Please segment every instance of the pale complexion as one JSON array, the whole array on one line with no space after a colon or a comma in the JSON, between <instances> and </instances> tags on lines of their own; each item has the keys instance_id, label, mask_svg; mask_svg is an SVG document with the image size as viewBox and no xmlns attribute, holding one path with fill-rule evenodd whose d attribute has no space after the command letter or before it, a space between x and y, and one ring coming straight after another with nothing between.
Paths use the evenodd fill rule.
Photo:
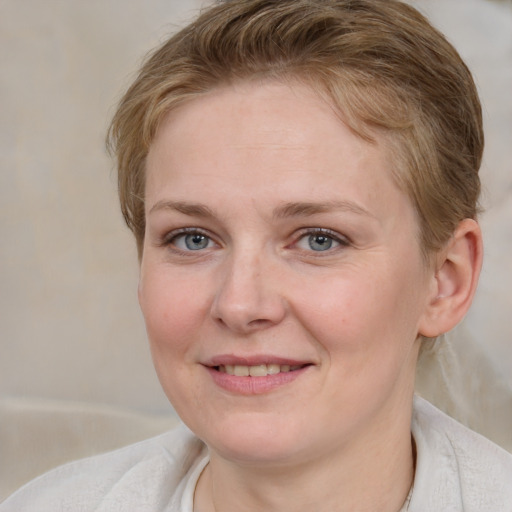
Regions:
<instances>
[{"instance_id":1,"label":"pale complexion","mask_svg":"<svg viewBox=\"0 0 512 512\"><path fill-rule=\"evenodd\" d=\"M196 488L196 510L228 512L302 510L321 512L364 511L395 512L400 509L413 480L413 458L410 434L411 403L420 332L438 328L430 325L429 307L438 291L435 271L424 264L418 241L418 224L411 202L392 180L393 164L379 138L374 145L360 139L343 124L328 105L305 86L271 83L237 85L214 91L172 112L161 124L147 160L146 206L147 226L142 258L139 295L155 364L162 386L182 419L208 445L211 459ZM265 363L272 376L242 377L226 375L226 365L237 365L236 374ZM300 367L288 375L287 366Z\"/></svg>"}]
</instances>

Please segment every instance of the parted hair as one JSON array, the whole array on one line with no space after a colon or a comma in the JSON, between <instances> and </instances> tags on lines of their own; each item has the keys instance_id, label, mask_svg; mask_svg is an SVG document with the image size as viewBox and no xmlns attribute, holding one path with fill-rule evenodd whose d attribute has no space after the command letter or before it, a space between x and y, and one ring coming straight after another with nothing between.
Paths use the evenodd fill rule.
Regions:
<instances>
[{"instance_id":1,"label":"parted hair","mask_svg":"<svg viewBox=\"0 0 512 512\"><path fill-rule=\"evenodd\" d=\"M177 107L217 88L241 81L298 81L311 87L330 102L340 117L355 133L369 141L375 141L379 135L389 148L398 185L410 198L418 217L420 244L427 259L448 241L461 219L477 217L480 190L479 171L483 149L483 136L481 106L471 73L453 46L413 7L395 0L232 0L217 2L201 12L197 19L168 39L147 57L136 79L121 99L109 129L107 144L117 161L119 195L123 216L135 236L140 258L145 234L144 195L146 157L163 117Z\"/></svg>"}]
</instances>

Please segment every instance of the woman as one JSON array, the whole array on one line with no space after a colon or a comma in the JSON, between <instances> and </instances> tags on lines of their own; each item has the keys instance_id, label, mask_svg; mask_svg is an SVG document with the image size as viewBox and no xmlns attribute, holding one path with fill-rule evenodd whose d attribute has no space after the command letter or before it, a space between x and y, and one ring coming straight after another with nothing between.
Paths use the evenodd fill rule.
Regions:
<instances>
[{"instance_id":1,"label":"woman","mask_svg":"<svg viewBox=\"0 0 512 512\"><path fill-rule=\"evenodd\" d=\"M153 53L122 100L111 126L110 143L118 161L120 199L125 219L135 235L140 259L139 297L157 373L173 406L187 427L113 453L65 466L34 481L2 505L0 510L116 510L202 512L302 510L329 511L511 511L512 456L413 396L415 367L423 339L433 338L453 328L466 313L473 297L482 260L481 234L476 219L483 140L480 105L471 75L453 47L414 9L397 1L352 0L249 0L217 3Z\"/></svg>"}]
</instances>

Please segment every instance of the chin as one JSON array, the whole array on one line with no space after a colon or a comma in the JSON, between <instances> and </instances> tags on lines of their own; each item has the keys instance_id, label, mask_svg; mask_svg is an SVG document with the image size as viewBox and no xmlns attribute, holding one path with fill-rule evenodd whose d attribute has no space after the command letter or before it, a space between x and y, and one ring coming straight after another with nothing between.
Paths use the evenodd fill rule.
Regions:
<instances>
[{"instance_id":1,"label":"chin","mask_svg":"<svg viewBox=\"0 0 512 512\"><path fill-rule=\"evenodd\" d=\"M214 428L210 425L197 428L197 424L188 426L208 445L209 449L225 459L239 463L261 465L283 464L296 458L300 449L300 442L304 443L304 432L300 436L290 421L282 417L271 419L260 414L246 414L231 418L217 421Z\"/></svg>"}]
</instances>

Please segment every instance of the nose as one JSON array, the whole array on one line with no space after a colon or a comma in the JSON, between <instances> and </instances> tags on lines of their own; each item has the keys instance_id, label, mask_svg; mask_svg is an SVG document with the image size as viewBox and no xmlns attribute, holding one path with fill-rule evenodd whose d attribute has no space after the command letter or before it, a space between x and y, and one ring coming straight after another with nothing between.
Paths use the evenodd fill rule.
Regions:
<instances>
[{"instance_id":1,"label":"nose","mask_svg":"<svg viewBox=\"0 0 512 512\"><path fill-rule=\"evenodd\" d=\"M214 320L232 331L245 334L271 327L281 322L285 316L286 310L284 298L280 292L279 271L271 261L266 261L261 255L253 254L246 255L233 255L230 260L225 262L225 267L219 278L218 288L212 304L211 313Z\"/></svg>"}]
</instances>

